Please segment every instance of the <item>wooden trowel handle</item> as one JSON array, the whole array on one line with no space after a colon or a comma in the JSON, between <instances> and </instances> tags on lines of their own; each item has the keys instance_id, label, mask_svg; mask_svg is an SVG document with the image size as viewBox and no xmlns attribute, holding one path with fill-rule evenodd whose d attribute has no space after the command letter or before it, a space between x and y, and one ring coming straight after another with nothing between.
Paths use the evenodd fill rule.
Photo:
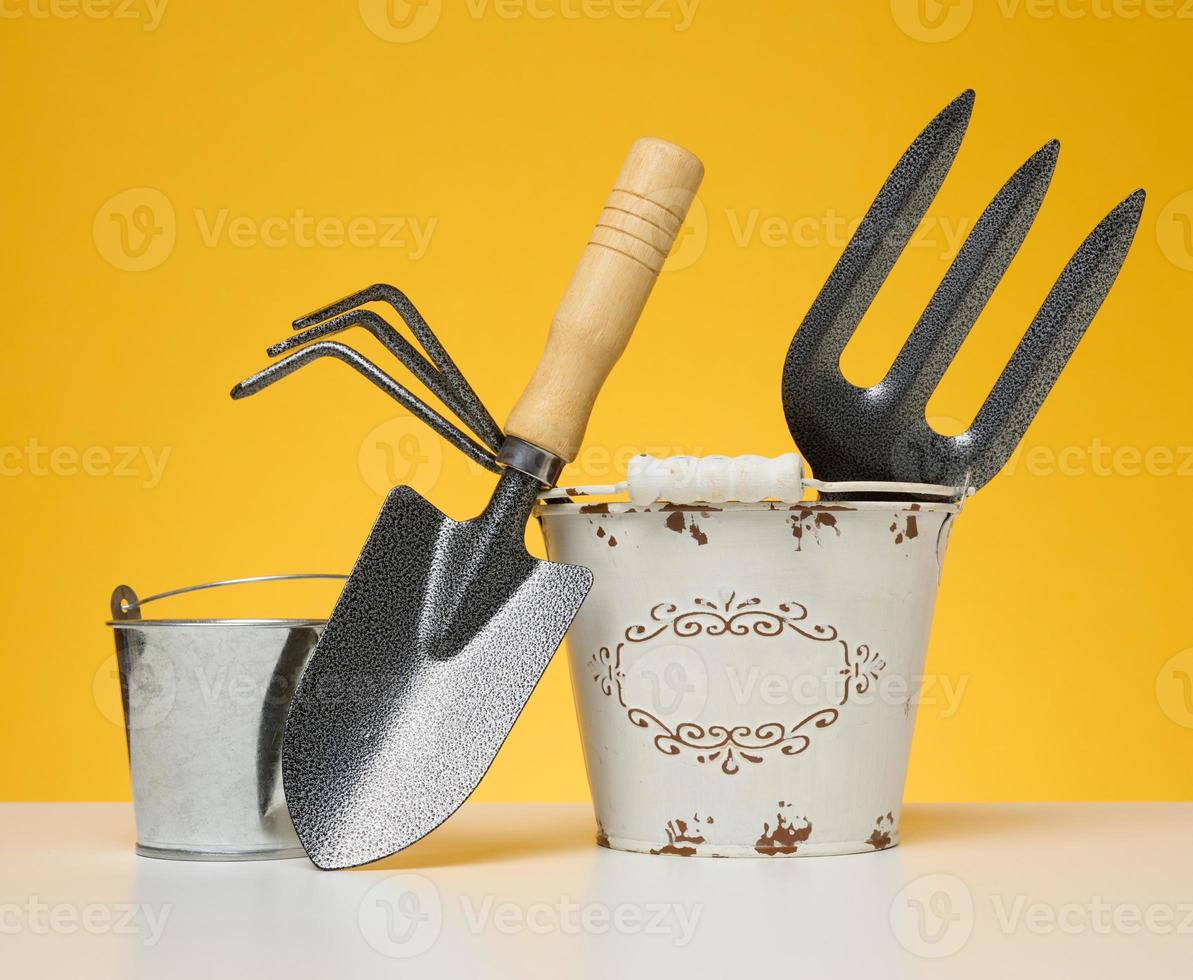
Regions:
<instances>
[{"instance_id":1,"label":"wooden trowel handle","mask_svg":"<svg viewBox=\"0 0 1193 980\"><path fill-rule=\"evenodd\" d=\"M505 432L569 461L576 457L597 395L607 376L624 349L680 228L703 176L703 165L691 152L657 138L643 138L634 142L552 321L545 349L533 377L509 416Z\"/></svg>"}]
</instances>

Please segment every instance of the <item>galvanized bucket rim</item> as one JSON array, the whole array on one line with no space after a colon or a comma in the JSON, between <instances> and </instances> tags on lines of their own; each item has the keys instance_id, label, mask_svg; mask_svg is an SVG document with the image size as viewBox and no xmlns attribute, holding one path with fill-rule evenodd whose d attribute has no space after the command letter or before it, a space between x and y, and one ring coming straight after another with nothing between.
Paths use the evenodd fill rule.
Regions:
<instances>
[{"instance_id":1,"label":"galvanized bucket rim","mask_svg":"<svg viewBox=\"0 0 1193 980\"><path fill-rule=\"evenodd\" d=\"M232 586L273 582L319 579L346 580L347 576L337 573L289 573L274 575L263 575L207 582L173 589L141 598L131 587L122 584L116 587L111 597L110 608L113 618L105 623L114 629L125 628L176 626L276 628L314 627L326 625L327 618L295 617L198 618L176 618L142 619L139 611L147 604L184 594Z\"/></svg>"},{"instance_id":2,"label":"galvanized bucket rim","mask_svg":"<svg viewBox=\"0 0 1193 980\"><path fill-rule=\"evenodd\" d=\"M278 618L248 618L196 619L149 619L109 620L106 625L115 629L174 626L227 627L285 628L326 625L328 619Z\"/></svg>"}]
</instances>

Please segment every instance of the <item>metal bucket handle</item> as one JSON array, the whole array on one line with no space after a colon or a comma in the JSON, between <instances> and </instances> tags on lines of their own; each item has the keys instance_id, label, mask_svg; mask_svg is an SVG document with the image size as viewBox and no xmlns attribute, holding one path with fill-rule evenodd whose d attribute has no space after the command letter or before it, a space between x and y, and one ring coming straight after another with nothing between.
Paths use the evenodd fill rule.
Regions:
<instances>
[{"instance_id":1,"label":"metal bucket handle","mask_svg":"<svg viewBox=\"0 0 1193 980\"><path fill-rule=\"evenodd\" d=\"M116 587L111 598L111 614L114 621L141 620L139 609L148 603L186 593L227 586L262 582L316 579L346 580L348 576L341 574L319 573L301 573L297 574L268 575L217 581L183 587L159 593L140 599L132 588L123 584Z\"/></svg>"}]
</instances>

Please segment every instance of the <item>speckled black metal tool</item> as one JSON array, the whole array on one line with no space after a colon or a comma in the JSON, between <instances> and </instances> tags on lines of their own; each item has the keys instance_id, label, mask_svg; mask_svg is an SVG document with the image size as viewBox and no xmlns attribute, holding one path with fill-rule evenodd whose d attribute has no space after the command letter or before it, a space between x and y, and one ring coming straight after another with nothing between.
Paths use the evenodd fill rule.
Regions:
<instances>
[{"instance_id":1,"label":"speckled black metal tool","mask_svg":"<svg viewBox=\"0 0 1193 980\"><path fill-rule=\"evenodd\" d=\"M329 357L349 365L475 462L494 472L502 471L495 459L503 437L491 415L412 303L398 288L385 284L375 284L293 322L298 333L268 348L269 356L287 355L236 385L231 393L234 400L252 395L315 361ZM318 339L354 326L363 326L421 381L481 443L476 441L361 354L342 343ZM385 301L396 310L424 349L426 356L376 313L356 306L372 301Z\"/></svg>"},{"instance_id":2,"label":"speckled black metal tool","mask_svg":"<svg viewBox=\"0 0 1193 980\"><path fill-rule=\"evenodd\" d=\"M294 321L295 335L269 348L268 353L274 357L314 340L356 326L364 327L421 381L495 453L500 447L501 432L489 412L419 312L405 294L392 285L377 283ZM395 310L429 356L425 358L389 324L376 313L359 307L368 302L384 302Z\"/></svg>"},{"instance_id":3,"label":"speckled black metal tool","mask_svg":"<svg viewBox=\"0 0 1193 980\"><path fill-rule=\"evenodd\" d=\"M704 169L693 155L664 141L648 139L635 143L552 322L548 343L534 376L510 417L497 459L503 471L491 502L479 517L462 523L447 517L408 486L391 490L295 692L285 728L282 772L287 803L298 835L310 858L321 868L343 868L379 859L409 845L436 827L459 807L486 772L588 592L592 577L588 569L534 559L525 551L524 530L537 496L554 484L565 461L575 458L596 395L628 339L699 184Z\"/></svg>"},{"instance_id":4,"label":"speckled black metal tool","mask_svg":"<svg viewBox=\"0 0 1193 980\"><path fill-rule=\"evenodd\" d=\"M957 152L971 114L974 96L969 90L952 102L923 130L893 169L794 337L781 376L783 404L790 432L819 479L833 481L895 481L981 487L999 471L1019 442L1115 280L1133 238L1145 196L1137 189L1099 222L1068 263L967 431L947 438L934 431L924 417L927 402L1028 232L1049 184L1060 147L1055 141L1046 144L1015 172L980 216L885 378L873 387L859 388L845 379L838 364L842 351L939 189Z\"/></svg>"}]
</instances>

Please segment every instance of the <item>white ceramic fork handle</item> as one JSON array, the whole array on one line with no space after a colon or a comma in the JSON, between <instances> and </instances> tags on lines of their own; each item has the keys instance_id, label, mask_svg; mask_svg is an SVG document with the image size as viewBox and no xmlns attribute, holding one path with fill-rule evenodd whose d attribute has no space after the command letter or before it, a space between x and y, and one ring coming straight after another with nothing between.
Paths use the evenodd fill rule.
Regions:
<instances>
[{"instance_id":1,"label":"white ceramic fork handle","mask_svg":"<svg viewBox=\"0 0 1193 980\"><path fill-rule=\"evenodd\" d=\"M769 499L795 503L803 497L803 460L793 452L774 458L748 454L734 457L719 455L701 457L679 456L661 458L639 455L630 460L627 470L627 491L632 503L643 505L662 500L680 504L701 502L718 503L730 501L753 502Z\"/></svg>"}]
</instances>

